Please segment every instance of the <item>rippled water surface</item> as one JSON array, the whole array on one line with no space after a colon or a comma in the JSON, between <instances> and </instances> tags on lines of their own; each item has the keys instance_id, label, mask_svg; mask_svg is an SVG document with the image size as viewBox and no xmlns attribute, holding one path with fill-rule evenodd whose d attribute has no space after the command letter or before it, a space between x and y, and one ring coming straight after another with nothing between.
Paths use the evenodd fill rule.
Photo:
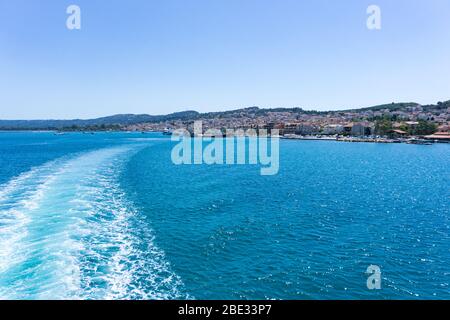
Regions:
<instances>
[{"instance_id":1,"label":"rippled water surface","mask_svg":"<svg viewBox=\"0 0 450 320\"><path fill-rule=\"evenodd\" d=\"M169 155L174 144L162 135L154 134L102 133L54 135L50 133L8 133L0 133L0 299L170 299L189 298L212 299L332 299L426 298L450 299L450 145L437 144L432 146L408 145L351 144L331 142L281 141L279 175L261 176L258 166L174 166ZM382 273L382 289L374 292L367 289L365 271L371 263L380 266Z\"/></svg>"}]
</instances>

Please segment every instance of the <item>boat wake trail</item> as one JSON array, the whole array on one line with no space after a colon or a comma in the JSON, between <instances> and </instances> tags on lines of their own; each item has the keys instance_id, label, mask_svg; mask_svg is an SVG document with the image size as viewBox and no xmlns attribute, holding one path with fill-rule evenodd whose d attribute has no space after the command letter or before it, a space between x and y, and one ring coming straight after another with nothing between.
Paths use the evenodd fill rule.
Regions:
<instances>
[{"instance_id":1,"label":"boat wake trail","mask_svg":"<svg viewBox=\"0 0 450 320\"><path fill-rule=\"evenodd\" d=\"M45 164L19 176L0 187L0 299L169 299L186 298L181 280L172 271L162 251L154 245L154 238L147 222L128 201L118 182L121 170L136 147L127 146L104 149L58 160Z\"/></svg>"}]
</instances>

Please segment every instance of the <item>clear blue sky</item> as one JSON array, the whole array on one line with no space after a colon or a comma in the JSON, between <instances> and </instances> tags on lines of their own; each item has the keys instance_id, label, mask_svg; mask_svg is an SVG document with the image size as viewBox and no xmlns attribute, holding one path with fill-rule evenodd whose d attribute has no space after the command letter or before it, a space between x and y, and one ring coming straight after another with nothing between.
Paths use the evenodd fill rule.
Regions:
<instances>
[{"instance_id":1,"label":"clear blue sky","mask_svg":"<svg viewBox=\"0 0 450 320\"><path fill-rule=\"evenodd\" d=\"M0 119L71 118L88 118L119 113L139 113L162 114L190 109L201 111L214 111L252 106L269 107L302 107L322 110L366 106L397 101L416 101L420 103L433 103L450 98L450 0L154 0L39 0L0 0ZM366 10L369 4L378 4L382 11L382 30L372 32L366 28ZM82 30L72 32L66 28L66 7L74 3L81 7Z\"/></svg>"}]
</instances>

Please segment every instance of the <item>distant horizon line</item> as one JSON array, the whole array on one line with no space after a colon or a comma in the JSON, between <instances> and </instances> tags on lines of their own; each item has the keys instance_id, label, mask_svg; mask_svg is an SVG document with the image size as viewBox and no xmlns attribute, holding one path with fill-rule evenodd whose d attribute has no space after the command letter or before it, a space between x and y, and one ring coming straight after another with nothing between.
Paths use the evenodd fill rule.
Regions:
<instances>
[{"instance_id":1,"label":"distant horizon line","mask_svg":"<svg viewBox=\"0 0 450 320\"><path fill-rule=\"evenodd\" d=\"M73 118L35 118L31 119L9 118L11 119L0 118L0 121L70 121L79 120L83 121L94 120L111 117L118 116L132 115L135 116L154 116L152 117L165 116L188 112L195 112L199 114L205 114L229 112L254 108L265 110L284 109L288 110L297 109L301 109L306 112L315 112L322 113L339 112L354 111L394 104L415 104L419 106L436 105L441 102L443 103L450 101L450 99L445 99L432 103L424 104L412 101L408 102L394 102L379 104L368 106L357 107L341 109L330 109L326 110L310 109L305 109L305 107L263 107L259 106L239 107L217 111L198 111L193 108L187 108L180 111L176 111L164 114L138 113L118 113L100 116L95 116L83 118L71 117Z\"/></svg>"}]
</instances>

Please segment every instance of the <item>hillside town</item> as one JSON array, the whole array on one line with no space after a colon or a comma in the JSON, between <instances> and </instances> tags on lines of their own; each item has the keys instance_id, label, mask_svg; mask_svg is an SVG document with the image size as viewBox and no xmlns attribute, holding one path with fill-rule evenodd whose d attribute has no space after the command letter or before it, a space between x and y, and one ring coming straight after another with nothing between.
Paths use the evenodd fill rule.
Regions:
<instances>
[{"instance_id":1,"label":"hillside town","mask_svg":"<svg viewBox=\"0 0 450 320\"><path fill-rule=\"evenodd\" d=\"M163 121L132 124L123 128L128 131L156 131L171 132L177 129L186 129L193 132L193 121L201 121L205 131L211 128L218 129L225 133L227 129L266 129L270 132L276 128L282 137L293 139L333 139L347 141L357 141L361 140L379 142L397 142L406 139L414 141L420 139L446 142L450 141L450 101L424 106L414 103L406 103L392 104L354 110L322 112L316 111L306 111L300 108L284 109L262 109L255 107L224 112L200 114L183 119L174 119Z\"/></svg>"}]
</instances>

